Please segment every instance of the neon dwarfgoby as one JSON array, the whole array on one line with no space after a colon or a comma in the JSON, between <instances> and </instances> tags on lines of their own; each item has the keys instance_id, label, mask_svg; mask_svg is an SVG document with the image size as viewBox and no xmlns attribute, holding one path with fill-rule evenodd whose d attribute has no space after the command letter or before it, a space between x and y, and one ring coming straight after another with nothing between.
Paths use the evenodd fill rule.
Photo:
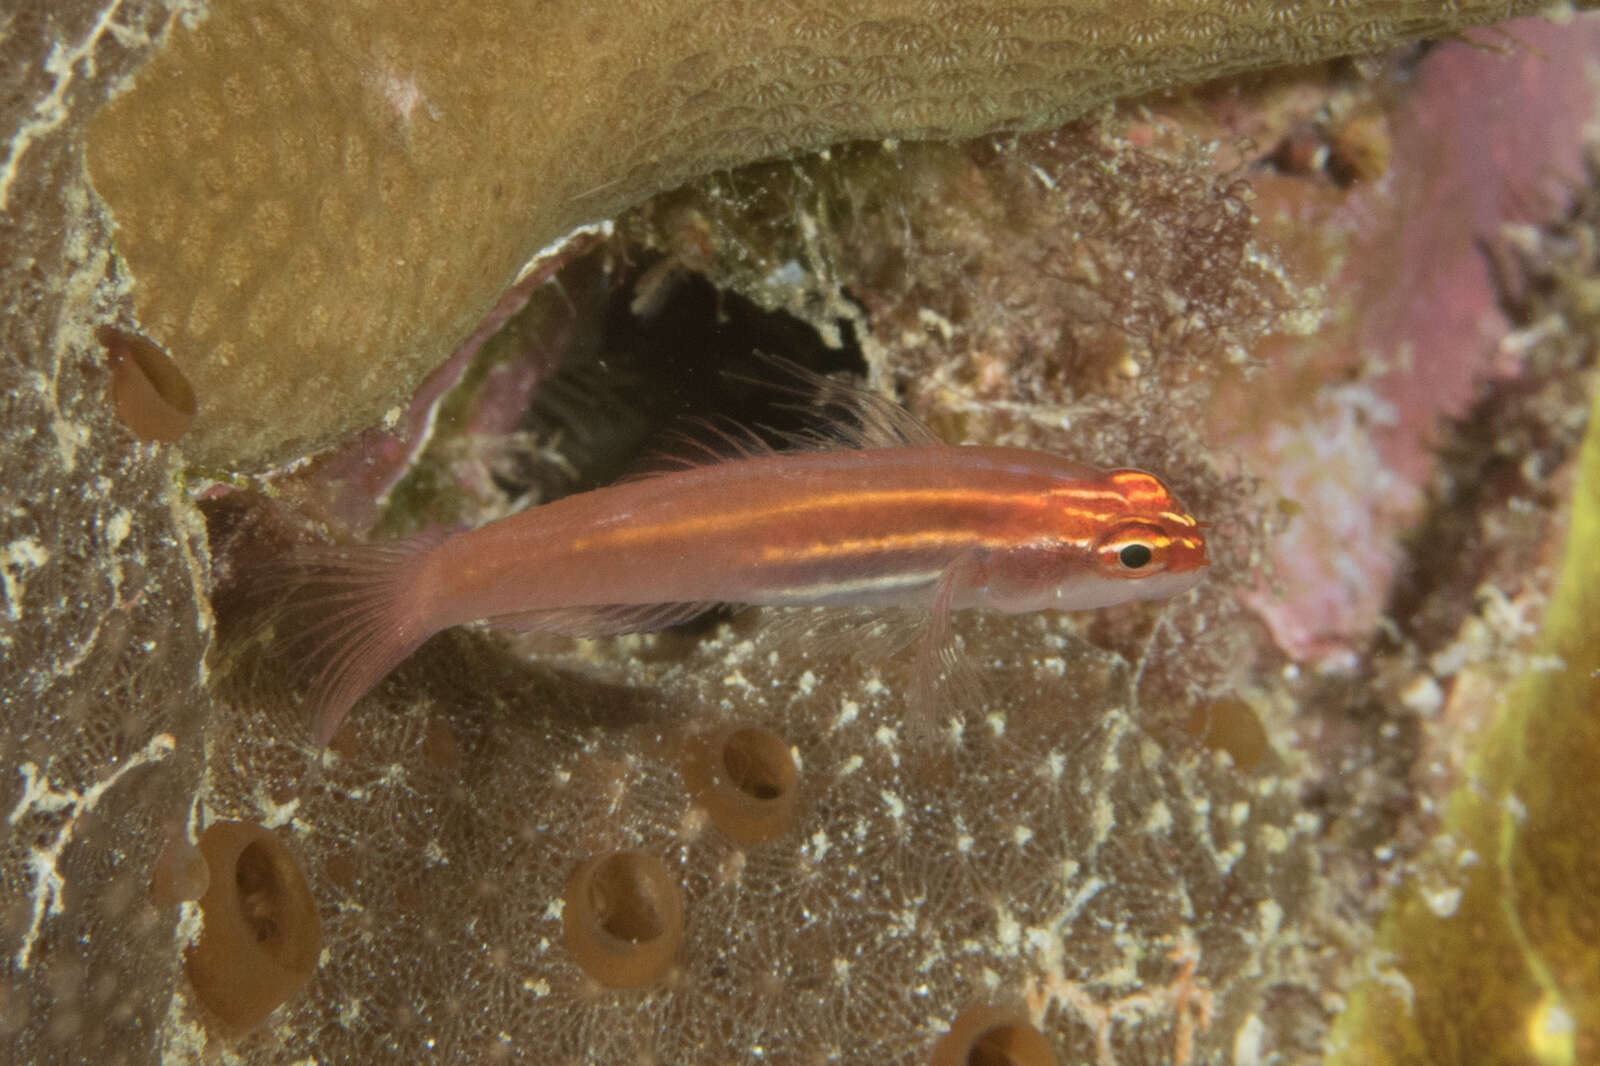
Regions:
<instances>
[{"instance_id":1,"label":"neon dwarfgoby","mask_svg":"<svg viewBox=\"0 0 1600 1066\"><path fill-rule=\"evenodd\" d=\"M1157 477L1135 469L1102 470L1024 448L944 444L902 409L870 393L808 378L825 386L853 420L832 434L833 447L781 452L745 443L740 455L573 495L440 540L316 551L290 561L289 605L312 620L290 638L316 642L310 661L322 665L308 696L318 742L326 744L357 699L432 635L480 619L497 626L591 636L662 629L717 605L912 607L928 612L925 646L932 662L946 651L952 610L1080 610L1174 596L1196 586L1208 564L1203 529Z\"/></svg>"}]
</instances>

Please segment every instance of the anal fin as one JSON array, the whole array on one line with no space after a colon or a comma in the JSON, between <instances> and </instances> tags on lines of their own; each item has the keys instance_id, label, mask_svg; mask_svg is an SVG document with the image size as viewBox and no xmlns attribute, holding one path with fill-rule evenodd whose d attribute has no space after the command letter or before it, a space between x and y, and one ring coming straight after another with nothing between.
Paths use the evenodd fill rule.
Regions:
<instances>
[{"instance_id":1,"label":"anal fin","mask_svg":"<svg viewBox=\"0 0 1600 1066\"><path fill-rule=\"evenodd\" d=\"M594 637L656 631L689 621L719 605L714 602L671 602L644 604L612 604L535 610L497 615L487 620L493 628L516 631L552 633L578 637Z\"/></svg>"}]
</instances>

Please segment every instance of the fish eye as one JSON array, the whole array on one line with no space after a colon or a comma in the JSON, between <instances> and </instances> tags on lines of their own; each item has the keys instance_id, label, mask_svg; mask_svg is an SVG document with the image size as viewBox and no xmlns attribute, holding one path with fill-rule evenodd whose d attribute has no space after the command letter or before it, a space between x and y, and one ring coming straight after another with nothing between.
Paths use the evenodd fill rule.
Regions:
<instances>
[{"instance_id":1,"label":"fish eye","mask_svg":"<svg viewBox=\"0 0 1600 1066\"><path fill-rule=\"evenodd\" d=\"M1134 543L1124 546L1119 553L1119 558L1121 563L1126 569L1133 570L1141 569L1149 564L1153 558L1153 551L1148 545L1140 543Z\"/></svg>"}]
</instances>

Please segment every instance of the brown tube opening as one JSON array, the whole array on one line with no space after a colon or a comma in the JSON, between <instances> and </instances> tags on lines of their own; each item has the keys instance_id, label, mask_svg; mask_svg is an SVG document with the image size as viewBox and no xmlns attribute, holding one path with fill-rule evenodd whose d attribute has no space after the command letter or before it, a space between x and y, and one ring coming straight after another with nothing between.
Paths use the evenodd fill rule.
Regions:
<instances>
[{"instance_id":1,"label":"brown tube opening","mask_svg":"<svg viewBox=\"0 0 1600 1066\"><path fill-rule=\"evenodd\" d=\"M1018 1011L992 1007L975 1007L962 1012L953 1022L947 1034L937 1043L929 1060L931 1066L1058 1066L1058 1061L1047 1039Z\"/></svg>"},{"instance_id":2,"label":"brown tube opening","mask_svg":"<svg viewBox=\"0 0 1600 1066\"><path fill-rule=\"evenodd\" d=\"M277 836L260 825L237 822L214 823L202 835L197 845L210 872L209 884L199 903L203 922L200 938L186 953L187 970L198 1000L214 1014L228 1033L242 1032L255 1026L308 981L314 972L321 947L320 923L309 887L292 854Z\"/></svg>"},{"instance_id":3,"label":"brown tube opening","mask_svg":"<svg viewBox=\"0 0 1600 1066\"><path fill-rule=\"evenodd\" d=\"M106 349L112 372L112 395L119 417L127 427L142 439L168 442L177 440L189 427L197 412L196 398L192 387L175 362L154 343L142 336L109 326L100 326L96 337Z\"/></svg>"},{"instance_id":4,"label":"brown tube opening","mask_svg":"<svg viewBox=\"0 0 1600 1066\"><path fill-rule=\"evenodd\" d=\"M708 812L714 825L742 844L750 845L780 836L792 826L796 807L798 772L789 744L777 734L760 728L731 728L698 735L687 741L684 768L685 782L692 799Z\"/></svg>"},{"instance_id":5,"label":"brown tube opening","mask_svg":"<svg viewBox=\"0 0 1600 1066\"><path fill-rule=\"evenodd\" d=\"M1259 717L1249 704L1237 698L1223 698L1194 708L1187 724L1189 734L1214 751L1228 753L1239 770L1248 771L1256 769L1271 752L1271 741Z\"/></svg>"},{"instance_id":6,"label":"brown tube opening","mask_svg":"<svg viewBox=\"0 0 1600 1066\"><path fill-rule=\"evenodd\" d=\"M729 734L722 748L723 765L731 784L755 800L773 800L791 792L795 783L796 771L788 746L775 734L760 729L738 729Z\"/></svg>"},{"instance_id":7,"label":"brown tube opening","mask_svg":"<svg viewBox=\"0 0 1600 1066\"><path fill-rule=\"evenodd\" d=\"M632 855L617 855L602 861L593 871L587 887L588 902L601 929L612 936L634 944L647 943L660 938L664 928L648 861Z\"/></svg>"},{"instance_id":8,"label":"brown tube opening","mask_svg":"<svg viewBox=\"0 0 1600 1066\"><path fill-rule=\"evenodd\" d=\"M684 920L682 890L662 860L640 852L620 851L592 859L578 867L569 880L563 914L564 935L569 952L588 975L608 987L640 987L661 978L670 969L683 938Z\"/></svg>"}]
</instances>

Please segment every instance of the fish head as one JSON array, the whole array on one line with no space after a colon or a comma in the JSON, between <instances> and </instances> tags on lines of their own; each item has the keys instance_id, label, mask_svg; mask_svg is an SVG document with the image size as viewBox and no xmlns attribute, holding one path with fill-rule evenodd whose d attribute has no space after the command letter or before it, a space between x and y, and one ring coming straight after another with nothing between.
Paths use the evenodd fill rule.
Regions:
<instances>
[{"instance_id":1,"label":"fish head","mask_svg":"<svg viewBox=\"0 0 1600 1066\"><path fill-rule=\"evenodd\" d=\"M1138 470L1114 470L1098 480L1092 497L1096 513L1088 523L1077 517L1073 538L1063 540L1054 565L1057 572L1045 582L1049 590L1042 605L1064 610L1094 609L1132 601L1165 599L1184 593L1199 583L1209 565L1204 528L1155 476Z\"/></svg>"},{"instance_id":2,"label":"fish head","mask_svg":"<svg viewBox=\"0 0 1600 1066\"><path fill-rule=\"evenodd\" d=\"M1030 513L1028 523L1014 544L985 556L981 581L967 600L968 604L1014 613L1048 609L1076 611L1176 596L1198 585L1209 565L1204 528L1153 475L1131 469L1073 478L1049 497L1043 509Z\"/></svg>"},{"instance_id":3,"label":"fish head","mask_svg":"<svg viewBox=\"0 0 1600 1066\"><path fill-rule=\"evenodd\" d=\"M1121 504L1110 509L1091 550L1093 571L1102 578L1124 584L1126 599L1161 599L1183 592L1197 584L1209 564L1204 528L1156 476L1137 470L1118 470L1108 473L1106 481L1118 491Z\"/></svg>"}]
</instances>

